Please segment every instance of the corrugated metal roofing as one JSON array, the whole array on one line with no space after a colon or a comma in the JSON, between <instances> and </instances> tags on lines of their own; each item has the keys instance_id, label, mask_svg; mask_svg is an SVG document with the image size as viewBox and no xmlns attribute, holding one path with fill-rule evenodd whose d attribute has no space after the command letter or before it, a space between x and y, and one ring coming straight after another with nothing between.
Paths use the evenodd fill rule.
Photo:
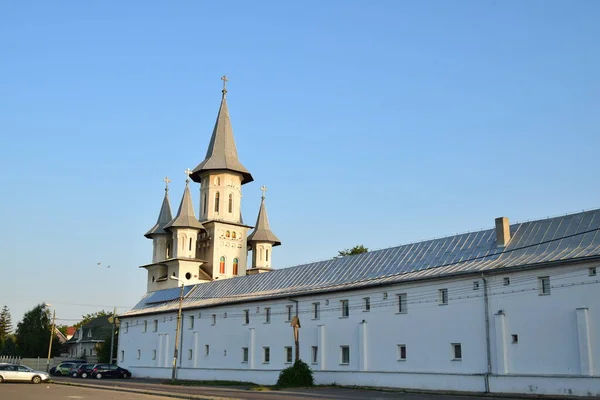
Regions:
<instances>
[{"instance_id":1,"label":"corrugated metal roofing","mask_svg":"<svg viewBox=\"0 0 600 400\"><path fill-rule=\"evenodd\" d=\"M431 240L374 251L358 255L338 258L277 270L267 273L216 281L195 285L184 300L184 307L201 307L243 300L253 300L290 295L317 293L325 291L355 288L382 283L393 283L417 279L438 277L460 273L465 273L600 256L600 209L574 214L511 225L511 240L505 248L497 248L495 230L491 229ZM167 302L160 304L150 304L143 300L123 316L162 311L175 308L176 302Z\"/></svg>"}]
</instances>

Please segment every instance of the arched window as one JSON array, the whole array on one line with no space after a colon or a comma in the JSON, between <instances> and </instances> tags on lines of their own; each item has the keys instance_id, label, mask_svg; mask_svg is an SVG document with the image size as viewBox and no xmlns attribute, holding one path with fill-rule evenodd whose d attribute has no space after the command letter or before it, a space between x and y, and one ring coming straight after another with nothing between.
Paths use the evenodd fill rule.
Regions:
<instances>
[{"instance_id":1,"label":"arched window","mask_svg":"<svg viewBox=\"0 0 600 400\"><path fill-rule=\"evenodd\" d=\"M214 211L218 213L219 211L219 206L220 194L221 193L217 192L215 194L215 202Z\"/></svg>"},{"instance_id":2,"label":"arched window","mask_svg":"<svg viewBox=\"0 0 600 400\"><path fill-rule=\"evenodd\" d=\"M265 261L267 261L268 263L269 259L269 251L267 248L265 251Z\"/></svg>"},{"instance_id":3,"label":"arched window","mask_svg":"<svg viewBox=\"0 0 600 400\"><path fill-rule=\"evenodd\" d=\"M171 256L172 243L170 241L167 245L166 250L166 259L169 259Z\"/></svg>"},{"instance_id":4,"label":"arched window","mask_svg":"<svg viewBox=\"0 0 600 400\"><path fill-rule=\"evenodd\" d=\"M236 233L234 230L232 233L232 238L235 239L236 239Z\"/></svg>"},{"instance_id":5,"label":"arched window","mask_svg":"<svg viewBox=\"0 0 600 400\"><path fill-rule=\"evenodd\" d=\"M233 275L238 275L238 262L239 262L238 258L234 258L233 263Z\"/></svg>"},{"instance_id":6,"label":"arched window","mask_svg":"<svg viewBox=\"0 0 600 400\"><path fill-rule=\"evenodd\" d=\"M228 199L228 212L231 213L233 212L233 194L230 193Z\"/></svg>"},{"instance_id":7,"label":"arched window","mask_svg":"<svg viewBox=\"0 0 600 400\"><path fill-rule=\"evenodd\" d=\"M216 186L220 186L220 184L221 182L219 177L217 177L216 176L215 181Z\"/></svg>"},{"instance_id":8,"label":"arched window","mask_svg":"<svg viewBox=\"0 0 600 400\"><path fill-rule=\"evenodd\" d=\"M225 272L225 257L223 256L221 256L220 261L220 268L219 270L220 274L224 274Z\"/></svg>"},{"instance_id":9,"label":"arched window","mask_svg":"<svg viewBox=\"0 0 600 400\"><path fill-rule=\"evenodd\" d=\"M226 237L229 238L230 236L230 232L228 229L226 232Z\"/></svg>"},{"instance_id":10,"label":"arched window","mask_svg":"<svg viewBox=\"0 0 600 400\"><path fill-rule=\"evenodd\" d=\"M259 249L259 260L262 261L263 259L263 249L261 246Z\"/></svg>"},{"instance_id":11,"label":"arched window","mask_svg":"<svg viewBox=\"0 0 600 400\"><path fill-rule=\"evenodd\" d=\"M203 197L203 214L206 215L207 211L207 205L208 207L206 192Z\"/></svg>"},{"instance_id":12,"label":"arched window","mask_svg":"<svg viewBox=\"0 0 600 400\"><path fill-rule=\"evenodd\" d=\"M190 238L189 241L189 249L191 252L192 248L192 238Z\"/></svg>"}]
</instances>

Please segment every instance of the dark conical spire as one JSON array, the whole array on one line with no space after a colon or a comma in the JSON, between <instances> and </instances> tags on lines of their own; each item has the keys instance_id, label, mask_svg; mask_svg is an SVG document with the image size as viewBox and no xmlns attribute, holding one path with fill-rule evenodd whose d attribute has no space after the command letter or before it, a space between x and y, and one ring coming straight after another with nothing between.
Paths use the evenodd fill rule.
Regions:
<instances>
[{"instance_id":1,"label":"dark conical spire","mask_svg":"<svg viewBox=\"0 0 600 400\"><path fill-rule=\"evenodd\" d=\"M174 228L178 227L181 228L190 228L203 229L202 224L198 220L195 215L191 195L189 188L189 180L190 179L186 180L186 185L182 199L179 208L177 215L165 226L165 229Z\"/></svg>"},{"instance_id":2,"label":"dark conical spire","mask_svg":"<svg viewBox=\"0 0 600 400\"><path fill-rule=\"evenodd\" d=\"M280 241L275 234L271 231L266 208L264 191L267 189L263 186L261 189L263 193L260 206L256 224L254 231L248 236L248 243L268 242L275 246L281 245Z\"/></svg>"},{"instance_id":3,"label":"dark conical spire","mask_svg":"<svg viewBox=\"0 0 600 400\"><path fill-rule=\"evenodd\" d=\"M202 172L214 170L227 170L240 173L242 176L242 184L252 182L253 178L248 170L239 161L231 123L228 110L226 98L227 91L224 85L222 92L222 98L221 103L207 152L205 158L193 171L190 177L196 182L201 182L200 176ZM223 77L225 83L227 77Z\"/></svg>"},{"instance_id":4,"label":"dark conical spire","mask_svg":"<svg viewBox=\"0 0 600 400\"><path fill-rule=\"evenodd\" d=\"M167 224L172 220L172 215L170 202L168 194L168 178L164 178L167 185L165 189L165 194L156 224L147 232L144 236L148 238L152 238L152 235L159 234L168 234L164 229Z\"/></svg>"}]
</instances>

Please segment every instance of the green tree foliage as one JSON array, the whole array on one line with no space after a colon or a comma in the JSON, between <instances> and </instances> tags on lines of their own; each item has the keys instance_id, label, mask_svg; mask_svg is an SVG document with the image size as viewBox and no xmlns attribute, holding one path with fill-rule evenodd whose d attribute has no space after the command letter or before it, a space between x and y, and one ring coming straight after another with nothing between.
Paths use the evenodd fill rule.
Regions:
<instances>
[{"instance_id":1,"label":"green tree foliage","mask_svg":"<svg viewBox=\"0 0 600 400\"><path fill-rule=\"evenodd\" d=\"M370 250L367 248L363 246L365 245L357 245L350 249L345 249L341 251L338 251L338 256L342 257L360 254L368 252Z\"/></svg>"},{"instance_id":2,"label":"green tree foliage","mask_svg":"<svg viewBox=\"0 0 600 400\"><path fill-rule=\"evenodd\" d=\"M99 363L111 363L110 358L110 353L111 335L109 334L104 338L104 342L97 345L95 349ZM117 353L118 345L118 333L115 329L113 352L113 357L116 357Z\"/></svg>"},{"instance_id":3,"label":"green tree foliage","mask_svg":"<svg viewBox=\"0 0 600 400\"><path fill-rule=\"evenodd\" d=\"M9 309L5 304L0 312L0 342L6 341L12 331L12 324L11 315Z\"/></svg>"},{"instance_id":4,"label":"green tree foliage","mask_svg":"<svg viewBox=\"0 0 600 400\"><path fill-rule=\"evenodd\" d=\"M82 316L82 320L73 326L77 329L95 319L99 317L112 315L112 312L108 312L104 310L88 314Z\"/></svg>"},{"instance_id":5,"label":"green tree foliage","mask_svg":"<svg viewBox=\"0 0 600 400\"><path fill-rule=\"evenodd\" d=\"M15 335L11 334L4 340L0 340L0 355L9 356L17 356L18 352L16 344L16 340Z\"/></svg>"},{"instance_id":6,"label":"green tree foliage","mask_svg":"<svg viewBox=\"0 0 600 400\"><path fill-rule=\"evenodd\" d=\"M23 320L18 323L16 331L16 343L18 348L19 354L24 357L46 357L48 350L52 322L49 310L45 304L39 304L24 315ZM52 351L53 355L60 355L60 343L55 335L53 338Z\"/></svg>"},{"instance_id":7,"label":"green tree foliage","mask_svg":"<svg viewBox=\"0 0 600 400\"><path fill-rule=\"evenodd\" d=\"M281 371L277 382L277 386L284 387L302 387L313 386L314 384L313 372L309 366L301 360L297 360L293 365Z\"/></svg>"}]
</instances>

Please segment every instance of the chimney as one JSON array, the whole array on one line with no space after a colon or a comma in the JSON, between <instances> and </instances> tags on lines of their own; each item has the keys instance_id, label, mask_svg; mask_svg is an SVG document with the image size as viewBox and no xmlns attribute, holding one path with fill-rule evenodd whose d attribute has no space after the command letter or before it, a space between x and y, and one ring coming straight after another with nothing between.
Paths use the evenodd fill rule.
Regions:
<instances>
[{"instance_id":1,"label":"chimney","mask_svg":"<svg viewBox=\"0 0 600 400\"><path fill-rule=\"evenodd\" d=\"M508 218L504 217L500 217L495 219L496 236L497 247L505 247L509 243L510 239L510 227Z\"/></svg>"}]
</instances>

